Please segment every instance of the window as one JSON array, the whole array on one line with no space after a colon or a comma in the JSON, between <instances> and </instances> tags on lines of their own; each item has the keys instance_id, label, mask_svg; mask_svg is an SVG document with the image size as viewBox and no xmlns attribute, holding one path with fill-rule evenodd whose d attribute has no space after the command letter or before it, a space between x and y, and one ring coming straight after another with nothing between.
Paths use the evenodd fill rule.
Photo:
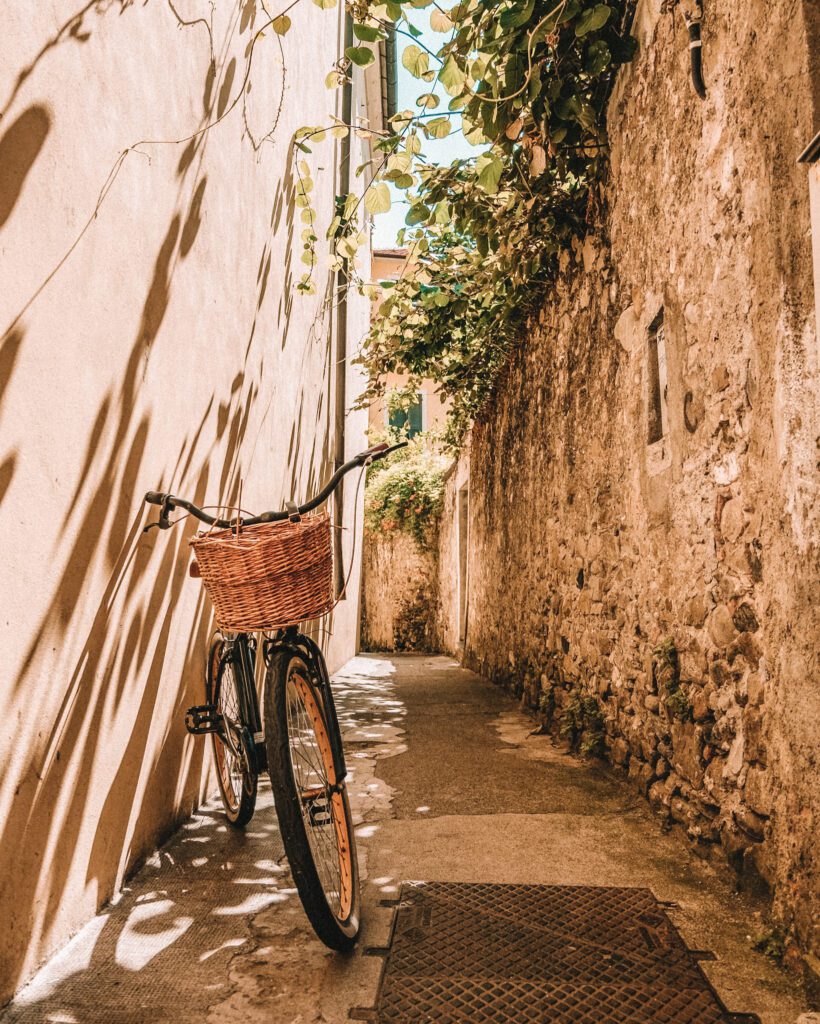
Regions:
<instances>
[{"instance_id":1,"label":"window","mask_svg":"<svg viewBox=\"0 0 820 1024\"><path fill-rule=\"evenodd\" d=\"M662 309L651 325L649 330L647 368L648 378L648 444L653 444L661 440L668 432L667 391L667 370L663 315Z\"/></svg>"},{"instance_id":2,"label":"window","mask_svg":"<svg viewBox=\"0 0 820 1024\"><path fill-rule=\"evenodd\" d=\"M392 428L406 433L407 438L411 438L422 432L424 428L424 395L419 391L414 402L406 409L394 409L388 412L388 425Z\"/></svg>"}]
</instances>

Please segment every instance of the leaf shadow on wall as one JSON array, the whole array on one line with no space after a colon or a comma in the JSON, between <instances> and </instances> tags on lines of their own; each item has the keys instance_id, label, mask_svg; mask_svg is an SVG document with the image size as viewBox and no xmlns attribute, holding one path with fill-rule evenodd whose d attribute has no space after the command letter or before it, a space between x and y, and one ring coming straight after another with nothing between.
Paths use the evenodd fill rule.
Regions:
<instances>
[{"instance_id":1,"label":"leaf shadow on wall","mask_svg":"<svg viewBox=\"0 0 820 1024\"><path fill-rule=\"evenodd\" d=\"M90 828L94 830L86 872L87 885L96 887L98 906L135 867L142 852L156 844L197 802L204 746L185 735L181 712L189 704L201 702L205 647L212 613L201 593L192 622L181 624L174 613L187 579L183 553L195 524L188 522L173 535L141 534L145 519L139 488L146 485L144 461L153 419L162 407L145 413L140 391L147 361L160 335L171 300L176 267L193 252L203 219L208 179L201 173L208 137L200 136L178 165L179 197L155 259L142 310L120 383L99 400L82 458L80 478L67 511L53 564L61 566L53 596L36 629L11 693L22 704L49 684L55 649L76 650L55 683L66 691L50 732L25 752L10 813L0 827L0 862L17 865L12 885L0 896L0 946L4 951L0 998L17 987L31 944L42 949L76 879L75 857ZM152 477L149 486L178 486L200 504L217 481L219 500L236 503L243 471L242 452L263 363L251 363L257 321L270 275L270 249L257 282L256 309L242 368L225 388L210 395L198 423L182 439L160 480ZM186 631L181 674L164 678L165 661L181 629ZM0 356L12 369L23 337L23 326L5 339ZM208 67L204 123L210 118L222 75ZM110 742L108 733L128 715L128 737L122 748ZM157 736L157 716L165 715L165 687L174 689L173 712ZM288 469L305 465L299 437L289 451ZM103 593L90 589L102 566L109 570ZM274 210L293 205L287 189L274 200ZM290 325L290 296L285 302L284 335ZM322 467L331 463L326 431ZM75 646L81 622L89 622L83 640ZM288 252L292 249L293 214L290 210ZM13 453L1 465L14 473ZM311 451L309 487L313 482L315 462ZM298 405L302 419L304 383ZM96 604L89 616L89 593ZM289 258L284 287L290 283ZM332 363L328 345L326 374Z\"/></svg>"},{"instance_id":2,"label":"leaf shadow on wall","mask_svg":"<svg viewBox=\"0 0 820 1024\"><path fill-rule=\"evenodd\" d=\"M5 393L11 382L23 338L23 332L20 328L7 333L0 344L0 416L2 416ZM6 453L0 462L0 506L10 486L15 472L18 452L13 449Z\"/></svg>"},{"instance_id":3,"label":"leaf shadow on wall","mask_svg":"<svg viewBox=\"0 0 820 1024\"><path fill-rule=\"evenodd\" d=\"M9 127L0 139L0 230L6 224L20 196L27 177L42 149L51 126L51 118L45 106L37 104L26 109Z\"/></svg>"},{"instance_id":4,"label":"leaf shadow on wall","mask_svg":"<svg viewBox=\"0 0 820 1024\"><path fill-rule=\"evenodd\" d=\"M141 535L145 517L136 488L146 475L143 465L152 416L142 411L140 391L146 360L159 335L170 303L175 267L194 249L207 185L204 175L195 185L187 210L181 203L172 216L157 256L130 354L117 390L101 396L82 461L81 476L64 520L62 537L75 527L67 555L53 554L63 563L53 596L25 653L21 674L12 684L12 696L20 700L47 685L55 649L72 647L87 609L87 594L103 558L110 572L78 655L64 673L66 692L50 733L25 753L11 808L0 830L0 862L17 865L12 886L5 887L1 945L4 951L0 996L12 994L25 964L29 945L45 939L64 902L75 853L90 825L95 829L87 871L88 882L95 882L99 903L110 896L122 875L133 869L141 851L154 845L198 800L203 748L185 735L181 711L189 704L199 702L210 613L201 594L189 629L180 675L163 679L163 668L175 626L175 609L187 576L181 555L190 528L168 539L158 566L151 556L157 540ZM214 393L210 397L198 426L182 439L170 476L176 477L182 466L195 500L203 500L216 453L218 474L227 480L238 461L250 404L235 389L227 401L225 415L213 423ZM133 714L127 742L112 765L110 745L103 746L118 714ZM9 332L0 351L3 387L8 383L23 337L23 328ZM173 713L163 734L155 736L155 718L165 686L175 690ZM103 804L98 817L93 809L106 778ZM193 161L179 188L182 195L194 170ZM144 585L149 566L155 577L149 590ZM210 437L203 457L200 444L208 433Z\"/></svg>"}]
</instances>

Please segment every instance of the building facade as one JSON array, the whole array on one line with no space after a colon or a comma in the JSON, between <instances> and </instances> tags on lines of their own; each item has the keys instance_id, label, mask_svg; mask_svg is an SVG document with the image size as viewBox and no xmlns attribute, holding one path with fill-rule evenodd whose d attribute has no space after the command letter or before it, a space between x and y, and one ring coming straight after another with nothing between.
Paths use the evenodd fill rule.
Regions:
<instances>
[{"instance_id":1,"label":"building facade","mask_svg":"<svg viewBox=\"0 0 820 1024\"><path fill-rule=\"evenodd\" d=\"M315 269L316 295L298 296L294 287L304 271L301 208L291 141L297 129L343 114L344 89L330 92L322 81L344 47L344 12L309 4L291 12L287 35L276 33L258 2L206 3L140 5L112 0L83 6L52 0L4 11L0 94L0 510L5 540L0 575L3 591L0 763L0 1004L120 887L123 879L213 787L205 743L184 732L183 709L203 700L204 653L213 618L199 582L187 577L189 520L168 533L142 531L152 517L141 498L147 489L169 490L207 504L264 510L317 490L338 460L364 448L368 414L349 411L362 386L351 360L370 320L368 300L351 294L341 316L323 250ZM322 238L347 171L370 157L366 139L315 142L308 160ZM352 111L378 129L385 114L381 63L353 77ZM359 603L352 597L337 607L326 643L331 669L355 653ZM347 568L362 518L348 487L343 512L342 557ZM348 593L359 592L356 565Z\"/></svg>"},{"instance_id":2,"label":"building facade","mask_svg":"<svg viewBox=\"0 0 820 1024\"><path fill-rule=\"evenodd\" d=\"M385 380L385 392L371 403L369 410L369 428L372 436L377 436L391 427L403 430L411 437L429 431L434 432L443 427L447 411L446 403L442 401L435 382L428 379L419 383L415 399L407 409L391 411L389 400L391 392L400 391L407 386L409 378L407 374L389 373ZM375 249L372 254L371 279L374 283L398 280L407 259L407 250L403 248Z\"/></svg>"}]
</instances>

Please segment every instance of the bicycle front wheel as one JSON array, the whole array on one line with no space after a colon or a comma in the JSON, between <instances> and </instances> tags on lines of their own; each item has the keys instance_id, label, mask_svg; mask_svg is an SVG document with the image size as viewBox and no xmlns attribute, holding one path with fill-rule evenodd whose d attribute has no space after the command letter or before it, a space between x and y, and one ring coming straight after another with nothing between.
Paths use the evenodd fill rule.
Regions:
<instances>
[{"instance_id":1,"label":"bicycle front wheel","mask_svg":"<svg viewBox=\"0 0 820 1024\"><path fill-rule=\"evenodd\" d=\"M275 652L268 667L265 689L265 731L269 771L285 850L304 910L319 938L332 949L346 951L354 947L360 928L360 891L354 832L345 782L337 783L333 762L329 728L320 693L313 684L305 661L289 650Z\"/></svg>"}]
</instances>

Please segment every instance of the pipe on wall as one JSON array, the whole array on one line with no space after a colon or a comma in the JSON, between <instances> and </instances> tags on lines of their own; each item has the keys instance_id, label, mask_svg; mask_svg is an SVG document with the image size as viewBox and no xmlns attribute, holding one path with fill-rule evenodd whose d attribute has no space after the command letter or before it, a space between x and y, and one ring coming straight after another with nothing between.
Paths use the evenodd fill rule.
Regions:
<instances>
[{"instance_id":1,"label":"pipe on wall","mask_svg":"<svg viewBox=\"0 0 820 1024\"><path fill-rule=\"evenodd\" d=\"M693 0L690 8L684 6L683 12L689 35L689 46L692 83L696 93L702 99L706 97L706 89L703 77L701 27L703 16L702 0Z\"/></svg>"},{"instance_id":2,"label":"pipe on wall","mask_svg":"<svg viewBox=\"0 0 820 1024\"><path fill-rule=\"evenodd\" d=\"M335 472L345 461L346 382L348 337L348 264L346 259L335 275L333 294L336 299L335 344L334 349L335 379L333 456ZM334 500L334 555L336 596L344 600L344 573L342 539L344 507L344 481L340 481ZM351 131L340 141L339 194L345 198L350 190ZM342 88L340 117L343 124L352 124L353 84L352 86L352 67ZM344 50L353 45L353 19L351 13L344 11Z\"/></svg>"}]
</instances>

